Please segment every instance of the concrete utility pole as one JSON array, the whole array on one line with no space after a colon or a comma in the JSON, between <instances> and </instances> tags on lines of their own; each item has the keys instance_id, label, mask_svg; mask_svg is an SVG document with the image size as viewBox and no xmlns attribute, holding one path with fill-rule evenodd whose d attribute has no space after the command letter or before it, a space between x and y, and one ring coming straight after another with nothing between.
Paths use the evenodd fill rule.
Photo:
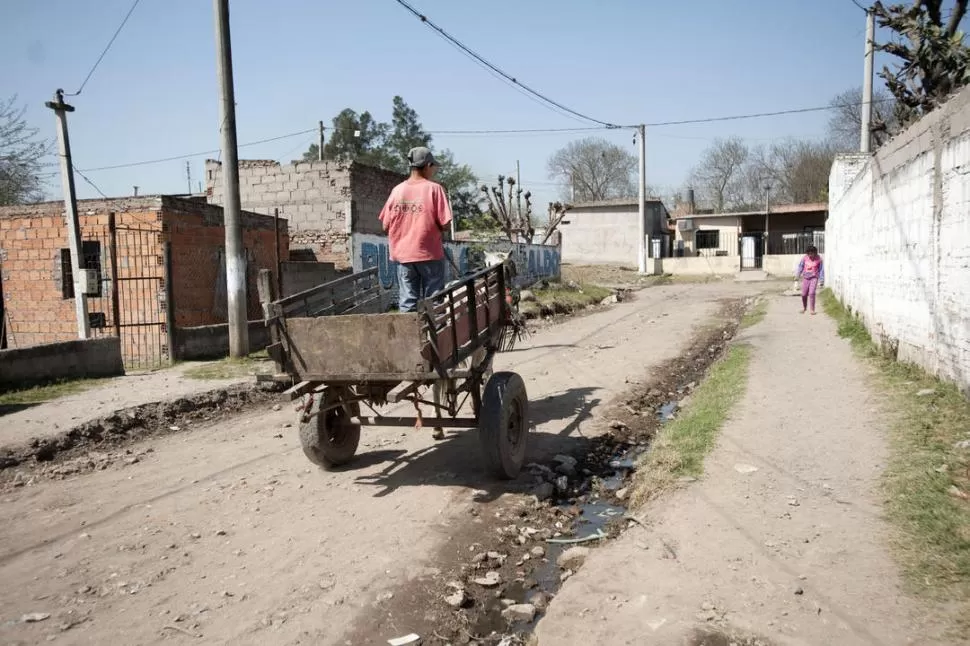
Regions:
<instances>
[{"instance_id":1,"label":"concrete utility pole","mask_svg":"<svg viewBox=\"0 0 970 646\"><path fill-rule=\"evenodd\" d=\"M861 136L860 151L864 153L870 153L872 136L871 127L873 91L874 46L875 30L875 13L871 7L866 12L867 19L865 53L865 66L861 121Z\"/></svg>"},{"instance_id":2,"label":"concrete utility pole","mask_svg":"<svg viewBox=\"0 0 970 646\"><path fill-rule=\"evenodd\" d=\"M186 173L188 189L188 194L192 195L192 189L191 166L191 162L186 161Z\"/></svg>"},{"instance_id":3,"label":"concrete utility pole","mask_svg":"<svg viewBox=\"0 0 970 646\"><path fill-rule=\"evenodd\" d=\"M239 358L249 356L247 309L246 262L243 245L239 187L239 177L231 48L229 0L213 0L217 54L217 71L221 94L221 148L223 163L224 193L224 203L223 207L226 245L226 272L230 357Z\"/></svg>"},{"instance_id":4,"label":"concrete utility pole","mask_svg":"<svg viewBox=\"0 0 970 646\"><path fill-rule=\"evenodd\" d=\"M79 339L87 339L90 335L90 325L88 316L87 299L82 278L83 259L80 226L79 222L73 169L67 123L67 112L74 112L74 107L65 103L63 99L63 90L59 89L55 93L54 101L46 102L46 107L52 109L56 115L59 152L65 205L65 210L70 250L78 335Z\"/></svg>"},{"instance_id":5,"label":"concrete utility pole","mask_svg":"<svg viewBox=\"0 0 970 646\"><path fill-rule=\"evenodd\" d=\"M639 155L639 174L638 179L639 201L639 215L638 220L639 224L638 265L638 270L640 274L646 273L646 192L645 141L645 125L640 124L637 128Z\"/></svg>"},{"instance_id":6,"label":"concrete utility pole","mask_svg":"<svg viewBox=\"0 0 970 646\"><path fill-rule=\"evenodd\" d=\"M521 223L522 219L521 196L522 192L520 174L520 164L519 160L516 160L516 180L517 194L516 192L517 200L517 216Z\"/></svg>"},{"instance_id":7,"label":"concrete utility pole","mask_svg":"<svg viewBox=\"0 0 970 646\"><path fill-rule=\"evenodd\" d=\"M324 152L324 133L325 129L322 119L319 123L318 150L318 161L322 161Z\"/></svg>"}]
</instances>

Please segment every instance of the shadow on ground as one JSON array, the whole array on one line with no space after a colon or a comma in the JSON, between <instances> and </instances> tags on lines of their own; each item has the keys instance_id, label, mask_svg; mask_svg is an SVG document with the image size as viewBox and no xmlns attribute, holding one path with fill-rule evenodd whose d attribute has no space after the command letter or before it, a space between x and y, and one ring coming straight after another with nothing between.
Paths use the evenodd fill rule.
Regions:
<instances>
[{"instance_id":1,"label":"shadow on ground","mask_svg":"<svg viewBox=\"0 0 970 646\"><path fill-rule=\"evenodd\" d=\"M17 413L34 407L39 405L39 403L24 403L20 404L0 404L0 417L11 414Z\"/></svg>"},{"instance_id":2,"label":"shadow on ground","mask_svg":"<svg viewBox=\"0 0 970 646\"><path fill-rule=\"evenodd\" d=\"M386 461L386 466L378 472L357 477L356 484L375 487L374 497L389 496L401 487L434 485L449 486L462 486L479 490L484 493L475 499L479 502L490 502L507 492L525 492L535 484L524 471L517 480L507 481L498 480L485 470L478 432L474 429L448 432L444 439L423 449L410 453L400 450L379 450L362 453L341 471L354 471L367 469ZM526 463L549 460L557 453L582 454L588 450L590 439L577 434L583 422L591 418L593 409L600 404L600 399L589 399L595 388L584 387L571 389L530 404L531 428ZM541 432L535 429L540 425L546 427Z\"/></svg>"}]
</instances>

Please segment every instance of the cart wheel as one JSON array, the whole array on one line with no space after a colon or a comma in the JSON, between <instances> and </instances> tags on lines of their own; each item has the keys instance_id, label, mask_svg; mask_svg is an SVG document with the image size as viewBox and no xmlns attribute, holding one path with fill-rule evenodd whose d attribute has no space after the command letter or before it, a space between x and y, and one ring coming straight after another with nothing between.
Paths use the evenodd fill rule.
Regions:
<instances>
[{"instance_id":1,"label":"cart wheel","mask_svg":"<svg viewBox=\"0 0 970 646\"><path fill-rule=\"evenodd\" d=\"M342 406L313 416L309 421L300 425L300 437L304 453L310 461L326 469L346 464L352 460L358 447L361 431L360 425L353 422ZM320 407L335 404L340 401L346 391L327 389L321 400L315 403L313 412L319 411ZM348 404L354 415L359 415L359 404Z\"/></svg>"},{"instance_id":2,"label":"cart wheel","mask_svg":"<svg viewBox=\"0 0 970 646\"><path fill-rule=\"evenodd\" d=\"M528 427L528 398L524 382L518 374L511 372L495 372L485 385L479 420L479 432L482 448L489 471L501 478L512 479L517 476L523 465L526 454Z\"/></svg>"}]
</instances>

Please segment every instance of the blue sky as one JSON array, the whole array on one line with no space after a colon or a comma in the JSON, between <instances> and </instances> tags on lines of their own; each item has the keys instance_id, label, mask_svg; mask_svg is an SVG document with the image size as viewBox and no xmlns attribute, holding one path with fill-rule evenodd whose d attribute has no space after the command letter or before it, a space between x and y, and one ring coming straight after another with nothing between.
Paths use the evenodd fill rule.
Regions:
<instances>
[{"instance_id":1,"label":"blue sky","mask_svg":"<svg viewBox=\"0 0 970 646\"><path fill-rule=\"evenodd\" d=\"M672 3L655 0L569 0L491 1L412 0L413 5L460 40L517 78L575 110L612 123L633 124L822 106L839 92L862 83L865 16L850 0L699 0ZM544 108L488 73L422 24L395 1L233 0L231 10L238 135L240 144L313 128L347 106L389 120L392 96L399 94L417 110L427 130L565 128L587 125ZM76 166L81 170L219 149L219 126L212 2L208 0L143 0L81 95L68 100L77 108L69 123ZM131 5L131 0L1 0L0 15L0 98L16 93L28 107L27 118L46 136L54 137L54 115L42 105L58 87L74 93ZM648 128L646 181L652 186L679 187L712 138L737 135L759 144L786 137L823 137L828 116L825 112L732 122ZM539 206L556 196L557 188L546 172L546 160L557 149L583 133L503 135L436 135L434 146L449 148L483 178L511 172L519 159L524 187L534 191ZM186 191L185 161L191 162L194 183L202 178L204 154L163 163L84 173L108 195L128 195L136 184L142 194ZM316 138L307 134L240 149L240 158L293 159ZM631 131L601 133L635 153ZM95 189L79 180L79 197L97 197ZM59 177L49 180L50 198L60 198Z\"/></svg>"}]
</instances>

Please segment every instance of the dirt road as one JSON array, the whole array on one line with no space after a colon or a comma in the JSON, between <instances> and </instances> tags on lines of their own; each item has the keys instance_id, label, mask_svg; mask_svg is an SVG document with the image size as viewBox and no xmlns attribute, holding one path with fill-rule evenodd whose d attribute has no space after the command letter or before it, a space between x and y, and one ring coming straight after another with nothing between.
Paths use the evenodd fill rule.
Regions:
<instances>
[{"instance_id":1,"label":"dirt road","mask_svg":"<svg viewBox=\"0 0 970 646\"><path fill-rule=\"evenodd\" d=\"M139 444L130 464L61 481L42 480L4 494L0 508L0 637L4 643L124 643L343 644L343 634L381 615L390 590L399 584L434 572L433 553L468 526L472 492L491 500L517 487L516 483L499 484L483 478L475 433L457 433L435 443L429 432L376 429L364 435L358 461L347 470L331 474L311 467L299 448L293 414L287 407L234 418L188 433L179 433ZM536 431L530 440L532 459L567 449L574 438L604 429L597 412L632 379L640 379L656 364L672 356L717 309L719 298L757 293L765 285L723 284L660 287L640 292L636 300L544 329L523 349L500 356L497 367L511 366L526 379ZM387 638L409 633L409 616L390 617Z\"/></svg>"},{"instance_id":2,"label":"dirt road","mask_svg":"<svg viewBox=\"0 0 970 646\"><path fill-rule=\"evenodd\" d=\"M0 405L0 447L17 445L36 437L48 437L120 409L143 404L193 395L220 388L225 388L250 381L252 377L204 380L188 378L184 375L186 370L199 367L200 363L193 363L155 372L131 375L109 379L90 389L39 404L10 405L6 411Z\"/></svg>"},{"instance_id":3,"label":"dirt road","mask_svg":"<svg viewBox=\"0 0 970 646\"><path fill-rule=\"evenodd\" d=\"M826 316L801 315L794 298L774 298L764 321L737 337L753 348L747 393L723 430L700 480L639 511L645 522L605 548L594 551L580 572L566 583L537 629L540 646L575 644L668 644L885 645L958 643L941 637L940 626L930 609L905 595L890 547L892 532L884 514L879 483L887 458L887 410L846 341L838 338L834 322Z\"/></svg>"}]
</instances>

